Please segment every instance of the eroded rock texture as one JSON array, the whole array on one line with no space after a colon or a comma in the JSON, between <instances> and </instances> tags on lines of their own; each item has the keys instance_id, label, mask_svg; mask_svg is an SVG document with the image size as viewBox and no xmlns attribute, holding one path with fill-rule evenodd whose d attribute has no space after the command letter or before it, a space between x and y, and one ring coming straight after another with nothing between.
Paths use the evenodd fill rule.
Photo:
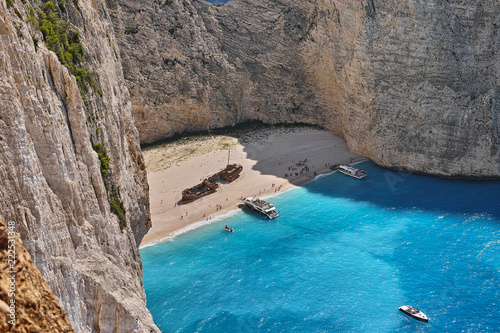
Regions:
<instances>
[{"instance_id":1,"label":"eroded rock texture","mask_svg":"<svg viewBox=\"0 0 500 333\"><path fill-rule=\"evenodd\" d=\"M268 0L234 0L223 6L214 6L201 0L117 1L108 0L120 49L125 74L142 143L148 143L180 133L213 129L249 120L260 120L268 123L301 122L321 125L343 136L352 150L368 157L383 166L446 176L485 177L500 177L499 35L500 2L494 0L480 1L467 0L434 1Z\"/></svg>"},{"instance_id":2,"label":"eroded rock texture","mask_svg":"<svg viewBox=\"0 0 500 333\"><path fill-rule=\"evenodd\" d=\"M1 208L0 215L7 221L14 221L21 238L33 261L67 313L67 317L77 332L143 332L158 331L146 306L144 289L142 283L142 266L137 246L150 226L148 188L138 141L138 134L133 121L128 91L125 86L119 59L115 54L118 50L105 4L95 1L67 1L60 13L69 22L69 28L78 31L85 50L84 66L93 73L101 92L91 89L86 96L87 106L83 101L76 80L61 63L53 52L48 51L43 41L43 37L33 21L24 21L30 16L29 7L33 6L35 13L42 2L16 2L8 9L6 0L0 2L0 195ZM117 216L111 212L107 191L100 170L101 164L92 143L101 143L106 148L110 166L110 180L115 188L119 188L126 212L127 227L121 230Z\"/></svg>"},{"instance_id":3,"label":"eroded rock texture","mask_svg":"<svg viewBox=\"0 0 500 333\"><path fill-rule=\"evenodd\" d=\"M29 254L24 247L18 234L8 230L4 220L0 219L0 261L2 265L0 272L0 332L74 332L70 324L67 320L65 311L61 308L57 299L36 267L33 263ZM15 230L15 224L10 225Z\"/></svg>"}]
</instances>

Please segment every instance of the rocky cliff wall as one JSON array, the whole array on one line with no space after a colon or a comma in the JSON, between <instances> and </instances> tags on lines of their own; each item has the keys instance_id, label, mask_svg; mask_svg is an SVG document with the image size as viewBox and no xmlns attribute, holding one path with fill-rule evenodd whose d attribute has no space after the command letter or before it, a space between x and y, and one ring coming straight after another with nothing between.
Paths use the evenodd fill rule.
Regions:
<instances>
[{"instance_id":1,"label":"rocky cliff wall","mask_svg":"<svg viewBox=\"0 0 500 333\"><path fill-rule=\"evenodd\" d=\"M352 150L368 157L383 166L446 176L485 177L500 177L499 41L500 3L496 1L450 0L417 1L283 0L234 0L223 6L214 6L201 0L172 0L135 2L131 0L108 1L115 31L120 47L125 77L131 94L134 115L142 143L149 143L178 133L207 130L250 120L260 120L267 123L302 122L321 125L343 136Z\"/></svg>"},{"instance_id":2,"label":"rocky cliff wall","mask_svg":"<svg viewBox=\"0 0 500 333\"><path fill-rule=\"evenodd\" d=\"M0 188L1 216L7 221L13 221L33 261L58 299L76 332L158 332L146 307L145 295L142 283L142 264L139 256L138 245L150 226L148 188L128 92L125 86L116 43L105 3L96 0L61 2L56 8L59 15L68 22L68 31L78 32L83 50L83 61L79 63L63 52L65 63L77 63L79 80L88 75L87 81L93 84L78 85L76 77L68 72L70 65L64 66L54 52L48 50L39 28L43 25L37 10L43 5L38 1L24 2L16 1L0 1ZM97 147L101 147L101 157L96 153ZM118 208L112 209L113 200ZM76 32L72 38L78 40Z\"/></svg>"}]
</instances>

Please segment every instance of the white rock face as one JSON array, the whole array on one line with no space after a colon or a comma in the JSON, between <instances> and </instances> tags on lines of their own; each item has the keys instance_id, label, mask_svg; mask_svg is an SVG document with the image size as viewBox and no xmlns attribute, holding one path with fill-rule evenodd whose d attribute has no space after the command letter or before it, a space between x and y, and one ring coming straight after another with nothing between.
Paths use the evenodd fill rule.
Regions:
<instances>
[{"instance_id":1,"label":"white rock face","mask_svg":"<svg viewBox=\"0 0 500 333\"><path fill-rule=\"evenodd\" d=\"M341 53L344 60L341 67L333 66L338 73L329 75L342 89L339 108L341 126L330 125L344 135L351 149L372 159L379 164L390 167L445 176L478 177L500 177L500 116L499 94L500 62L496 55L500 49L499 38L500 3L496 1L437 1L423 2L410 0L399 2L367 1L357 8L346 1L335 1L341 25L347 28L333 33L333 40L338 40L341 48L350 51ZM336 25L330 21L323 26L333 32ZM340 47L330 44L331 55ZM323 96L336 96L324 92ZM345 31L354 32L354 37ZM326 7L329 1L323 1ZM336 103L330 98L329 103Z\"/></svg>"},{"instance_id":2,"label":"white rock face","mask_svg":"<svg viewBox=\"0 0 500 333\"><path fill-rule=\"evenodd\" d=\"M33 24L23 22L29 14L27 7L18 0L10 10L2 0L0 7L0 184L1 217L16 222L16 227L34 262L59 300L75 330L79 332L159 332L146 307L138 245L150 226L148 190L145 171L141 169L142 162L137 133L133 120L128 92L125 86L120 63L114 53L116 47L105 4L97 1L79 1L77 9L68 1L64 11L72 23L71 28L80 31L85 53L85 63L94 74L103 95L93 92L88 95L88 108L84 103L75 79L61 63L53 52L48 51L43 42L43 37ZM121 197L126 208L127 227L120 231L118 219L111 211L100 170L100 162L90 139L104 143L109 157L113 183L120 188ZM18 10L23 20L16 15L14 8ZM38 51L33 45L38 38Z\"/></svg>"},{"instance_id":3,"label":"white rock face","mask_svg":"<svg viewBox=\"0 0 500 333\"><path fill-rule=\"evenodd\" d=\"M500 102L499 98L500 52L500 2L495 0L404 1L300 0L236 0L219 7L198 0L146 1L121 0L109 5L115 31L121 47L125 77L130 88L134 115L142 142L147 143L180 133L213 129L250 120L260 120L267 123L301 122L321 125L343 136L352 150L388 167L446 176L477 177L500 177Z\"/></svg>"}]
</instances>

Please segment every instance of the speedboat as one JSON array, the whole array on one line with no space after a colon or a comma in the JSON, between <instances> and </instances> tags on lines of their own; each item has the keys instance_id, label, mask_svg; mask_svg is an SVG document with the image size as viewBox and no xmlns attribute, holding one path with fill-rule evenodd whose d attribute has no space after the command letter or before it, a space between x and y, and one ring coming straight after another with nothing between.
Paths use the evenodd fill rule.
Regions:
<instances>
[{"instance_id":1,"label":"speedboat","mask_svg":"<svg viewBox=\"0 0 500 333\"><path fill-rule=\"evenodd\" d=\"M224 225L224 230L228 231L229 232L233 232L234 231L233 228L231 228L226 225L225 227Z\"/></svg>"},{"instance_id":2,"label":"speedboat","mask_svg":"<svg viewBox=\"0 0 500 333\"><path fill-rule=\"evenodd\" d=\"M405 314L412 318L423 322L428 323L428 317L422 312L416 308L412 307L408 305L404 305L404 306L399 307L399 310Z\"/></svg>"}]
</instances>

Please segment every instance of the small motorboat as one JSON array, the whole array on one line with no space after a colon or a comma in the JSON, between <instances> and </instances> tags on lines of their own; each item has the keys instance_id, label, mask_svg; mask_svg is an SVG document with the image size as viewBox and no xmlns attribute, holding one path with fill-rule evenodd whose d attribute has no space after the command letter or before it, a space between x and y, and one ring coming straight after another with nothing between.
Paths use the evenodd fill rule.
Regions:
<instances>
[{"instance_id":1,"label":"small motorboat","mask_svg":"<svg viewBox=\"0 0 500 333\"><path fill-rule=\"evenodd\" d=\"M404 305L404 306L399 307L399 310L405 314L412 318L423 322L428 323L428 317L422 312L416 308L412 307L408 305Z\"/></svg>"},{"instance_id":2,"label":"small motorboat","mask_svg":"<svg viewBox=\"0 0 500 333\"><path fill-rule=\"evenodd\" d=\"M226 225L225 227L224 225L224 230L228 231L229 232L233 232L234 231L233 228L231 228Z\"/></svg>"}]
</instances>

